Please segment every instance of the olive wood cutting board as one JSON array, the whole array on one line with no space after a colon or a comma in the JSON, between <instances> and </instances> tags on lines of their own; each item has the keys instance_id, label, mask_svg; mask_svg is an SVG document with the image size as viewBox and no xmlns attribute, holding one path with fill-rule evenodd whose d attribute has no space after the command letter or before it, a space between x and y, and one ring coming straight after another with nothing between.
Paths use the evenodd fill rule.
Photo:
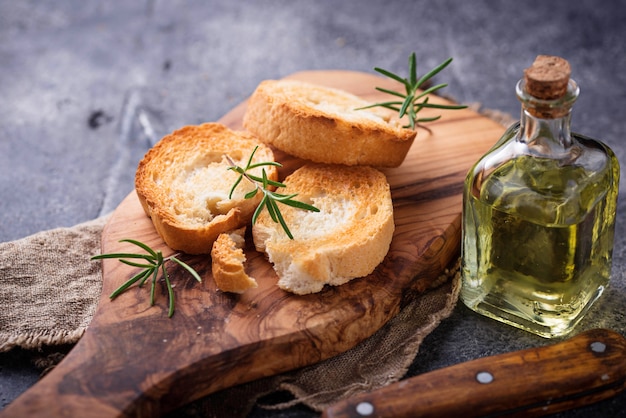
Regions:
<instances>
[{"instance_id":1,"label":"olive wood cutting board","mask_svg":"<svg viewBox=\"0 0 626 418\"><path fill-rule=\"evenodd\" d=\"M388 255L372 274L337 287L328 287L318 294L299 296L284 292L277 287L275 273L265 257L254 250L249 236L246 251L248 273L257 279L259 287L238 295L217 291L211 275L210 257L181 255L181 259L194 267L204 278L200 284L180 267L171 263L169 269L175 292L176 312L172 318L167 317L167 292L163 286L158 288L155 307L149 304L149 286L132 288L113 301L108 298L112 291L138 271L113 259L103 260L103 289L94 318L84 336L58 366L4 410L2 416L83 416L96 417L159 416L184 404L224 388L312 364L346 351L375 332L416 295L426 290L430 284L459 253L463 181L468 169L504 133L501 125L469 109L451 111L425 109L424 116L442 114L441 120L428 124L429 130L421 128L404 163L398 168L384 170L390 184L394 203L395 232ZM118 241L127 238L142 241L168 255L173 252L160 239L133 192L117 208L103 231L102 253L137 251L137 247ZM388 100L388 96L375 90L375 86L398 89L396 82L370 74L346 71L313 71L297 73L289 77L344 89L372 101ZM233 129L241 129L245 106L244 102L219 120ZM276 160L283 163L281 178L301 164L299 160L276 151ZM450 102L438 97L431 97L431 102Z\"/></svg>"}]
</instances>

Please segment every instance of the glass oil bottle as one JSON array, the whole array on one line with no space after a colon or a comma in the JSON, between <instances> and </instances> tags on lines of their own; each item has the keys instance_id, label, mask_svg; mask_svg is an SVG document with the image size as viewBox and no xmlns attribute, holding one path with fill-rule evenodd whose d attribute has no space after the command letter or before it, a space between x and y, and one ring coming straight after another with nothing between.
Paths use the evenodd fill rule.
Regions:
<instances>
[{"instance_id":1,"label":"glass oil bottle","mask_svg":"<svg viewBox=\"0 0 626 418\"><path fill-rule=\"evenodd\" d=\"M465 181L463 209L462 276L461 301L471 309L484 315L548 338L567 335L598 298L608 284L611 272L614 228L620 172L618 160L610 148L600 142L570 131L571 109L580 92L575 81L570 79L570 67L567 61L559 57L539 56L515 87L522 106L521 120L506 131L494 147L471 168Z\"/></svg>"}]
</instances>

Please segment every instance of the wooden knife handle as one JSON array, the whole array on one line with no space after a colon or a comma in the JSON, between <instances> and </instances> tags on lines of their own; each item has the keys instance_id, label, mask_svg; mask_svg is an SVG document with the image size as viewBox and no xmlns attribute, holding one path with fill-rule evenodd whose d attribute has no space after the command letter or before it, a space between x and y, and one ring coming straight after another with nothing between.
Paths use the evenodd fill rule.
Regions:
<instances>
[{"instance_id":1,"label":"wooden knife handle","mask_svg":"<svg viewBox=\"0 0 626 418\"><path fill-rule=\"evenodd\" d=\"M509 416L540 416L578 407L611 397L625 388L626 370L626 340L618 333L603 328L582 333L565 341L544 347L534 348L478 359L434 371L401 381L380 389L341 401L327 409L322 416L328 418L351 417L428 417L461 416L465 418L495 414L505 414Z\"/></svg>"}]
</instances>

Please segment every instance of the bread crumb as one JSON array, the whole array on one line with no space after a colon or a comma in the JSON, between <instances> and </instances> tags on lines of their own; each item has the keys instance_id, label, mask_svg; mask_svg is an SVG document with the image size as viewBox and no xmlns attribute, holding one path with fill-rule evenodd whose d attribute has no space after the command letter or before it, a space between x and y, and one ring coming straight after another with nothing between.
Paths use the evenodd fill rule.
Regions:
<instances>
[{"instance_id":1,"label":"bread crumb","mask_svg":"<svg viewBox=\"0 0 626 418\"><path fill-rule=\"evenodd\" d=\"M249 289L259 287L255 279L247 275L245 268L246 258L242 248L245 244L245 227L228 233L221 233L213 245L211 253L212 261L212 271L215 282L219 290L226 292L241 294Z\"/></svg>"}]
</instances>

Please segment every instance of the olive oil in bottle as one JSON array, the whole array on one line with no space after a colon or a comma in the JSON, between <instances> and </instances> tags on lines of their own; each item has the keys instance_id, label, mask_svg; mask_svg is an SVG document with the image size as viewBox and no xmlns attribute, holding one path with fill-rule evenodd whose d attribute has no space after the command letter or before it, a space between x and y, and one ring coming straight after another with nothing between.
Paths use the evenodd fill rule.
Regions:
<instances>
[{"instance_id":1,"label":"olive oil in bottle","mask_svg":"<svg viewBox=\"0 0 626 418\"><path fill-rule=\"evenodd\" d=\"M462 276L461 301L476 312L545 337L557 337L569 333L607 286L610 279L614 228L620 170L618 160L610 148L598 141L570 132L571 108L579 93L578 85L570 78L569 62L557 57L539 56L517 85L516 92L522 104L521 120L506 131L498 143L472 167L466 178L463 205Z\"/></svg>"}]
</instances>

